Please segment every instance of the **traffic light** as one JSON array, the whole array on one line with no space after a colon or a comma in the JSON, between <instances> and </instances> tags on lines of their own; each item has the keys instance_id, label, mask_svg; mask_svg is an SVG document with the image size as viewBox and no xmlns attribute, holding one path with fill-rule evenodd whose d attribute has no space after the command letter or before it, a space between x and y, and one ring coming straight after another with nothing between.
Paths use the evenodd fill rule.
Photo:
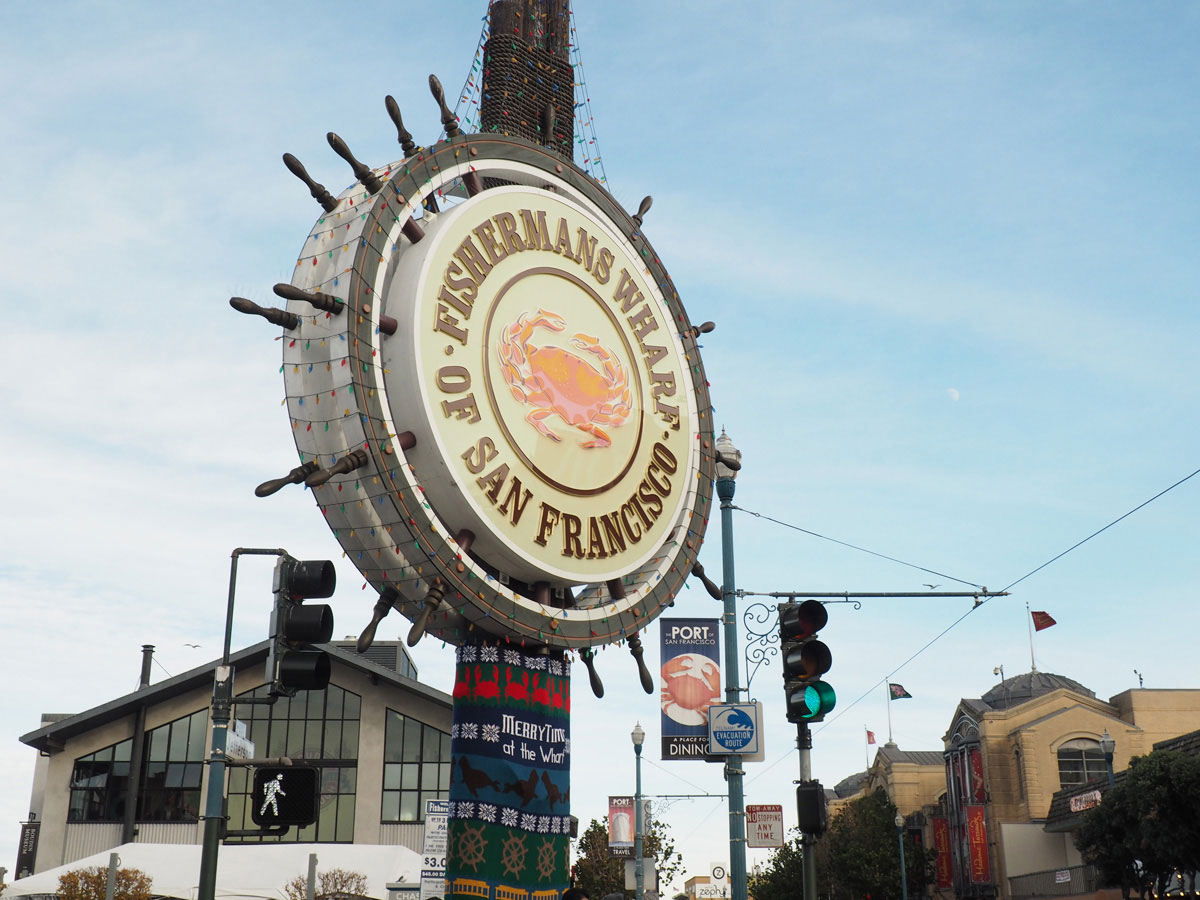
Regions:
<instances>
[{"instance_id":1,"label":"traffic light","mask_svg":"<svg viewBox=\"0 0 1200 900\"><path fill-rule=\"evenodd\" d=\"M801 832L814 837L819 837L827 830L827 802L823 786L818 782L814 781L800 784L796 792L798 819L798 826Z\"/></svg>"},{"instance_id":2,"label":"traffic light","mask_svg":"<svg viewBox=\"0 0 1200 900\"><path fill-rule=\"evenodd\" d=\"M283 555L276 565L273 585L275 600L271 623L272 640L268 660L268 675L277 693L291 693L297 690L322 690L327 686L330 675L330 660L324 652L312 649L311 644L327 642L333 636L333 609L327 604L302 605L302 601L309 598L327 598L333 595L336 584L336 573L333 563L328 560L299 561Z\"/></svg>"},{"instance_id":3,"label":"traffic light","mask_svg":"<svg viewBox=\"0 0 1200 900\"><path fill-rule=\"evenodd\" d=\"M251 816L254 823L260 826L305 826L313 823L317 817L320 788L320 775L317 767L302 765L286 766L266 766L254 768Z\"/></svg>"},{"instance_id":4,"label":"traffic light","mask_svg":"<svg viewBox=\"0 0 1200 900\"><path fill-rule=\"evenodd\" d=\"M825 715L833 709L836 703L836 695L832 687L820 679L831 667L832 658L828 647L814 636L827 622L827 612L824 605L815 600L810 599L799 604L791 603L779 605L779 620L782 664L785 681L786 711L788 720L793 723L822 721Z\"/></svg>"}]
</instances>

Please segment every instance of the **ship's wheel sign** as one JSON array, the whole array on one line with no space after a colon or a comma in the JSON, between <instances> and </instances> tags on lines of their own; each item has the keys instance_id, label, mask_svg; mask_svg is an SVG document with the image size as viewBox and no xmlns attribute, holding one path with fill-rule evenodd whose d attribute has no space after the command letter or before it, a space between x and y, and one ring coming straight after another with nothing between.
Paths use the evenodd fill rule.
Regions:
<instances>
[{"instance_id":1,"label":"ship's wheel sign","mask_svg":"<svg viewBox=\"0 0 1200 900\"><path fill-rule=\"evenodd\" d=\"M552 152L519 138L459 134L385 167L355 170L358 182L335 200L293 159L288 164L327 206L304 242L291 283L275 289L290 302L273 320L284 326L283 365L289 418L302 465L268 487L305 479L346 554L383 598L375 620L391 605L452 644L494 636L583 649L637 635L671 600L695 565L709 515L714 464L711 410L694 328L637 220L585 173Z\"/></svg>"}]
</instances>

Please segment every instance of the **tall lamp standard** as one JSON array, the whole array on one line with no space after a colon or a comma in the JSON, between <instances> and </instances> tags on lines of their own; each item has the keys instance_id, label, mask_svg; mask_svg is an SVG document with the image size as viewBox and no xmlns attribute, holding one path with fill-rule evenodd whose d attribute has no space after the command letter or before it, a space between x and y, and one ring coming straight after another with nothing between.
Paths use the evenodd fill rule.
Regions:
<instances>
[{"instance_id":1,"label":"tall lamp standard","mask_svg":"<svg viewBox=\"0 0 1200 900\"><path fill-rule=\"evenodd\" d=\"M908 900L906 870L904 843L903 843L905 819L898 811L894 821L897 829L899 848L900 872L902 900Z\"/></svg>"},{"instance_id":2,"label":"tall lamp standard","mask_svg":"<svg viewBox=\"0 0 1200 900\"><path fill-rule=\"evenodd\" d=\"M1106 760L1108 787L1114 786L1114 772L1113 763L1115 747L1115 740L1106 729L1102 734L1099 744Z\"/></svg>"},{"instance_id":3,"label":"tall lamp standard","mask_svg":"<svg viewBox=\"0 0 1200 900\"><path fill-rule=\"evenodd\" d=\"M631 739L634 747L636 775L634 804L635 803L634 815L635 835L634 860L636 891L636 900L643 900L644 888L643 847L643 815L641 775L641 756L645 733L639 722L631 733Z\"/></svg>"},{"instance_id":4,"label":"tall lamp standard","mask_svg":"<svg viewBox=\"0 0 1200 900\"><path fill-rule=\"evenodd\" d=\"M716 442L716 489L720 501L723 563L723 623L726 676L726 704L739 701L739 657L736 612L736 592L732 521L732 503L735 491L735 479L741 467L741 454L723 430ZM728 755L725 769L729 793L730 878L731 900L747 900L746 843L742 758L739 754Z\"/></svg>"}]
</instances>

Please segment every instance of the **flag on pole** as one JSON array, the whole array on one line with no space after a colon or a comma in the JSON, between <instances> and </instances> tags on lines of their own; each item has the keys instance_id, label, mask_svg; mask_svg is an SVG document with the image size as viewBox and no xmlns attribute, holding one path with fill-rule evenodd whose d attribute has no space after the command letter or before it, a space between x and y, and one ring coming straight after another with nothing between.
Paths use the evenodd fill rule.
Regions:
<instances>
[{"instance_id":1,"label":"flag on pole","mask_svg":"<svg viewBox=\"0 0 1200 900\"><path fill-rule=\"evenodd\" d=\"M1040 631L1057 624L1055 619L1051 615L1044 611L1031 611L1032 619L1035 631Z\"/></svg>"},{"instance_id":2,"label":"flag on pole","mask_svg":"<svg viewBox=\"0 0 1200 900\"><path fill-rule=\"evenodd\" d=\"M867 730L866 733L866 741L868 745L876 745L876 738L874 732Z\"/></svg>"},{"instance_id":3,"label":"flag on pole","mask_svg":"<svg viewBox=\"0 0 1200 900\"><path fill-rule=\"evenodd\" d=\"M912 695L906 691L902 685L895 683L889 683L888 686L891 699L897 699L912 698Z\"/></svg>"}]
</instances>

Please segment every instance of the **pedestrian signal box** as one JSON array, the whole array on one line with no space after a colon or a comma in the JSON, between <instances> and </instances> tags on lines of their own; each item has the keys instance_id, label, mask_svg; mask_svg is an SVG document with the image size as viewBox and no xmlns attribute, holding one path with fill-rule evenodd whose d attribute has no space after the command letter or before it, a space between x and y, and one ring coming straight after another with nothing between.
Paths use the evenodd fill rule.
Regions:
<instances>
[{"instance_id":1,"label":"pedestrian signal box","mask_svg":"<svg viewBox=\"0 0 1200 900\"><path fill-rule=\"evenodd\" d=\"M320 792L320 778L318 769L312 766L294 765L290 766L262 766L254 769L251 818L258 826L306 826L316 821Z\"/></svg>"}]
</instances>

